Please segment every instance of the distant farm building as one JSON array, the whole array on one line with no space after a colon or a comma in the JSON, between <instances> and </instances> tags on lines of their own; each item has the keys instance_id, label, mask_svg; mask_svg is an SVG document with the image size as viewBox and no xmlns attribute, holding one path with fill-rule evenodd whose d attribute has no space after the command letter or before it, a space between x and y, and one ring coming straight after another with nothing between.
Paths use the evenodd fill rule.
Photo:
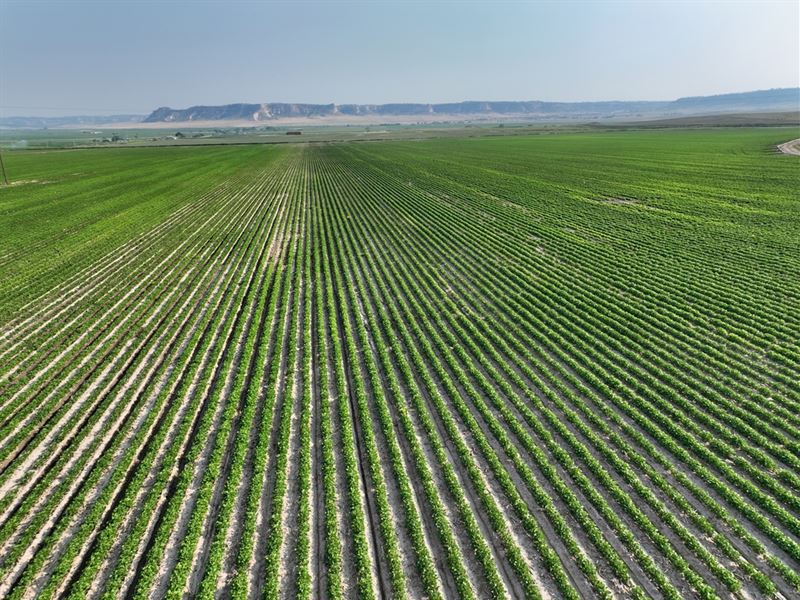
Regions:
<instances>
[{"instance_id":1,"label":"distant farm building","mask_svg":"<svg viewBox=\"0 0 800 600\"><path fill-rule=\"evenodd\" d=\"M300 131L288 131L287 130L286 135L300 135L303 133Z\"/></svg>"}]
</instances>

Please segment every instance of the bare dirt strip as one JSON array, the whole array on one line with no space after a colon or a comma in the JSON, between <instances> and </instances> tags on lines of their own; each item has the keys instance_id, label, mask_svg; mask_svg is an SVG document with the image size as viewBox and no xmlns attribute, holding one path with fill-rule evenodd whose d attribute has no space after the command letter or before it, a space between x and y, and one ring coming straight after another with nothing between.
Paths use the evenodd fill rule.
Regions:
<instances>
[{"instance_id":1,"label":"bare dirt strip","mask_svg":"<svg viewBox=\"0 0 800 600\"><path fill-rule=\"evenodd\" d=\"M215 273L219 273L219 269L208 269L203 275L209 275ZM172 313L169 311L163 311L163 314L161 316L161 321ZM150 318L150 321L157 313L162 312L157 309ZM200 305L195 304L194 309L197 309ZM153 332L157 331L157 327L152 329ZM107 435L105 439L110 439ZM185 275L184 277L181 279L185 279ZM67 496L66 500L70 496Z\"/></svg>"},{"instance_id":2,"label":"bare dirt strip","mask_svg":"<svg viewBox=\"0 0 800 600\"><path fill-rule=\"evenodd\" d=\"M796 155L800 155L800 138L799 138L778 145L777 147L779 151L785 154Z\"/></svg>"},{"instance_id":3,"label":"bare dirt strip","mask_svg":"<svg viewBox=\"0 0 800 600\"><path fill-rule=\"evenodd\" d=\"M593 228L580 220L638 210L584 199L649 197L638 188L538 198L556 186L492 169L526 169L515 152L476 172L456 160L460 150L415 164L418 144L389 160L379 158L387 148L333 145L285 148L283 157L206 191L145 233L120 241L119 251L83 265L0 327L0 596L7 597L351 597L584 599L647 597L795 597L800 586L800 447L796 444L800 390L792 380L795 345L763 358L779 365L760 369L759 343L791 334L799 319L790 313L770 331L759 331L778 306L767 302L763 313L735 302L731 309L755 312L734 331L709 330L710 345L693 333L706 322L734 325L736 316L715 315L724 294L740 274L734 261L722 263L710 289L691 290L671 271L620 280L604 252L628 246L633 230ZM779 171L792 166L767 155L763 143L754 150ZM615 306L625 296L643 295L640 305Z\"/></svg>"}]
</instances>

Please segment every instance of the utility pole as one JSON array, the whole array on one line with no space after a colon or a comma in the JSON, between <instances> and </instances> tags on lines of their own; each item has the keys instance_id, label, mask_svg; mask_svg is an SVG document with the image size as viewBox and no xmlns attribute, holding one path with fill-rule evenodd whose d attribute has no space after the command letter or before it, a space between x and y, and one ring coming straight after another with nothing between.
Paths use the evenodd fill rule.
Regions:
<instances>
[{"instance_id":1,"label":"utility pole","mask_svg":"<svg viewBox=\"0 0 800 600\"><path fill-rule=\"evenodd\" d=\"M2 172L3 179L6 186L9 186L9 184L4 164L2 158L2 152L0 152L0 169Z\"/></svg>"}]
</instances>

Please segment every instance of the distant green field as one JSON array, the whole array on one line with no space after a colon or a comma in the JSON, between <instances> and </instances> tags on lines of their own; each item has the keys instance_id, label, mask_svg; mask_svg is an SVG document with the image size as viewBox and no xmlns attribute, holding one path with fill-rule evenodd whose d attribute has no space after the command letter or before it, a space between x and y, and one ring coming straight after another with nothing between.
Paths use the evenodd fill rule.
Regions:
<instances>
[{"instance_id":1,"label":"distant green field","mask_svg":"<svg viewBox=\"0 0 800 600\"><path fill-rule=\"evenodd\" d=\"M153 227L186 203L218 188L260 172L276 153L262 148L210 148L199 152L191 149L106 149L94 151L7 152L4 156L12 187L0 187L0 318L7 318L22 303L49 289L52 285L85 267L131 238Z\"/></svg>"},{"instance_id":2,"label":"distant green field","mask_svg":"<svg viewBox=\"0 0 800 600\"><path fill-rule=\"evenodd\" d=\"M798 128L598 132L350 143L3 152L13 186L0 188L0 597L518 598L787 598L800 596L800 157L777 154L775 145L800 136Z\"/></svg>"},{"instance_id":3,"label":"distant green field","mask_svg":"<svg viewBox=\"0 0 800 600\"><path fill-rule=\"evenodd\" d=\"M218 128L209 127L201 128L191 127L189 123L176 123L168 128L126 128L102 127L93 131L70 129L0 129L0 148L8 150L74 148L114 148L123 147L276 144L423 139L480 136L497 136L547 134L589 130L591 126L575 123L531 123L515 122L499 123L490 121L471 123L452 122L407 124L297 125L273 125L234 127L222 121ZM300 131L301 135L287 135L287 131Z\"/></svg>"}]
</instances>

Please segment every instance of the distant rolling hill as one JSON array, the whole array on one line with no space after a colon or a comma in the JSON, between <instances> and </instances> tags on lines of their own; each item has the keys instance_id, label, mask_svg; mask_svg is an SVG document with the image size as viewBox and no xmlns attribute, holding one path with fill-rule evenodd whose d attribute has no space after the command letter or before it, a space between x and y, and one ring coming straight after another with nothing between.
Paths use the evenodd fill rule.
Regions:
<instances>
[{"instance_id":1,"label":"distant rolling hill","mask_svg":"<svg viewBox=\"0 0 800 600\"><path fill-rule=\"evenodd\" d=\"M800 126L800 110L780 112L739 112L719 114L686 116L661 119L596 124L601 127L613 129L625 128L700 127L725 127Z\"/></svg>"},{"instance_id":2,"label":"distant rolling hill","mask_svg":"<svg viewBox=\"0 0 800 600\"><path fill-rule=\"evenodd\" d=\"M400 117L423 120L464 120L472 118L517 118L551 120L646 118L736 112L792 111L800 109L800 87L696 97L687 97L672 101L609 101L587 102L499 101L469 101L454 103L426 104L416 103L366 104L243 103L214 106L194 106L186 109L158 108L143 120L144 123L175 123L209 121L235 121L256 122L306 119L362 121L386 120Z\"/></svg>"},{"instance_id":3,"label":"distant rolling hill","mask_svg":"<svg viewBox=\"0 0 800 600\"><path fill-rule=\"evenodd\" d=\"M146 127L167 127L171 124L191 124L199 127L232 124L240 126L256 125L260 123L291 124L316 123L404 123L487 120L602 122L640 121L738 113L800 112L800 88L781 88L768 90L684 98L671 101L612 101L578 102L514 101L468 101L452 103L326 104L291 103L240 103L215 106L194 106L186 109L158 108L148 115L29 117L22 116L0 117L0 129L23 129L133 126L140 123Z\"/></svg>"},{"instance_id":4,"label":"distant rolling hill","mask_svg":"<svg viewBox=\"0 0 800 600\"><path fill-rule=\"evenodd\" d=\"M123 115L97 116L63 116L55 117L21 116L4 117L0 118L0 128L15 129L35 129L67 127L71 128L84 127L99 127L113 125L121 123L130 123L141 122L146 115L125 114Z\"/></svg>"}]
</instances>

